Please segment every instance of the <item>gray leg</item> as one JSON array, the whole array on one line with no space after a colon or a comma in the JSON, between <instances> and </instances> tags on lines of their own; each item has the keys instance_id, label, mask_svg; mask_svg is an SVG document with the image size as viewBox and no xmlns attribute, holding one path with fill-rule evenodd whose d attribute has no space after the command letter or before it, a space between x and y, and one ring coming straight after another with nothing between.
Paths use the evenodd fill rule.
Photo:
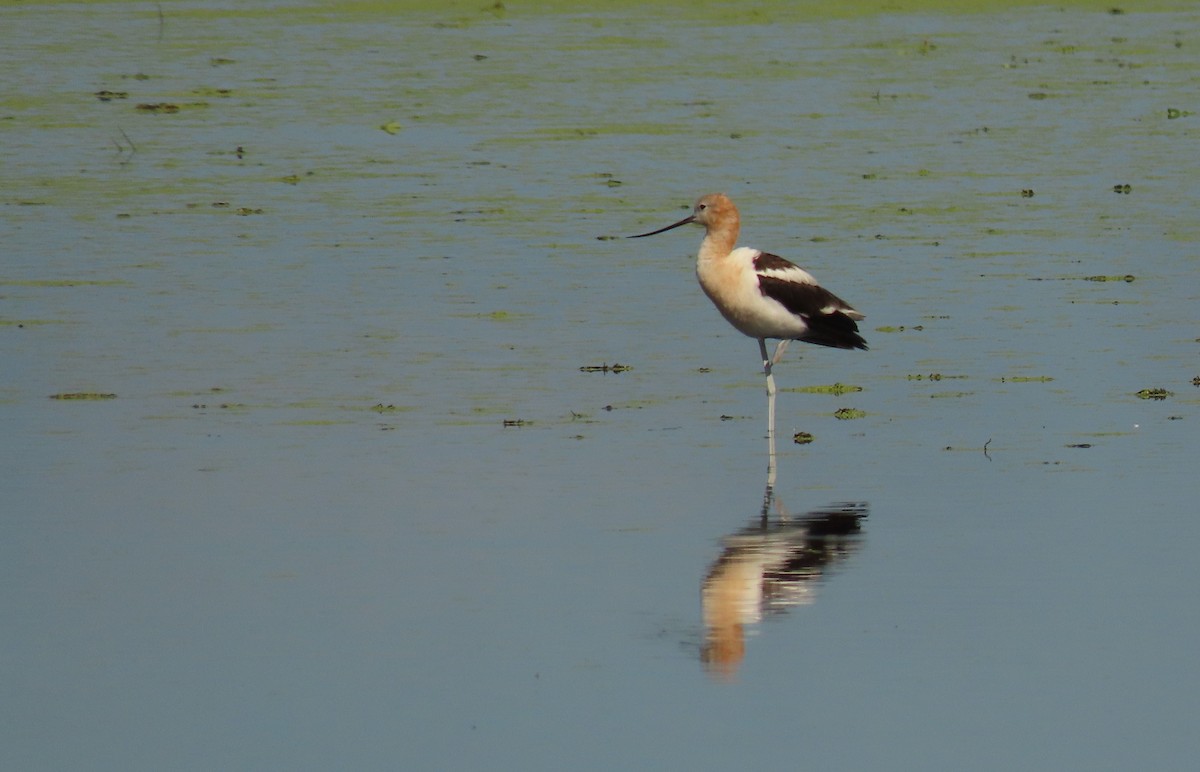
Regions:
<instances>
[{"instance_id":1,"label":"gray leg","mask_svg":"<svg viewBox=\"0 0 1200 772\"><path fill-rule=\"evenodd\" d=\"M775 402L776 390L771 367L781 353L777 347L775 360L768 358L765 340L759 337L758 341L765 375L768 401L768 449L769 453L768 474L768 490L773 490L776 476L775 410ZM786 341L781 341L781 348Z\"/></svg>"}]
</instances>

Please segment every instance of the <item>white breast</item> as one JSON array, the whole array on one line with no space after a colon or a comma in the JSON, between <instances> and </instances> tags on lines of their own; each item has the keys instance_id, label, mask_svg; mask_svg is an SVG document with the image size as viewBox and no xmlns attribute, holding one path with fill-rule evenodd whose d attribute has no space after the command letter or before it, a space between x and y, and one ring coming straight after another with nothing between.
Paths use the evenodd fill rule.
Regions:
<instances>
[{"instance_id":1,"label":"white breast","mask_svg":"<svg viewBox=\"0 0 1200 772\"><path fill-rule=\"evenodd\" d=\"M726 256L709 256L703 248L698 258L696 272L701 287L728 322L745 335L757 338L790 338L802 336L809 329L802 319L792 314L779 302L763 296L759 288L758 275L752 262L760 254L759 250L744 247L734 250ZM770 272L785 280L813 283L812 276L798 267Z\"/></svg>"}]
</instances>

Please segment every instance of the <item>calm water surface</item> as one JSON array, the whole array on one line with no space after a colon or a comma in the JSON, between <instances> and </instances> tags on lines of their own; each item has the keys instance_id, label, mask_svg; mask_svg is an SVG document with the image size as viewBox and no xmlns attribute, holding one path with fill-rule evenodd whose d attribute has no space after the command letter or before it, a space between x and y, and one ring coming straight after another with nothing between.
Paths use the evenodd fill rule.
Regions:
<instances>
[{"instance_id":1,"label":"calm water surface","mask_svg":"<svg viewBox=\"0 0 1200 772\"><path fill-rule=\"evenodd\" d=\"M0 100L1 534L0 766L6 769L797 769L1190 769L1197 754L1200 549L1198 395L1200 15L1191 3L1153 12L1033 8L959 15L921 11L828 18L761 5L569 12L275 8L249 12L187 4L57 4L0 4ZM765 406L755 344L727 327L695 286L691 260L701 233L683 230L638 243L610 238L665 225L708 190L726 190L743 208L743 242L791 257L865 313L869 353L794 347L778 370L781 449L777 497L765 504ZM616 362L632 371L581 371Z\"/></svg>"}]
</instances>

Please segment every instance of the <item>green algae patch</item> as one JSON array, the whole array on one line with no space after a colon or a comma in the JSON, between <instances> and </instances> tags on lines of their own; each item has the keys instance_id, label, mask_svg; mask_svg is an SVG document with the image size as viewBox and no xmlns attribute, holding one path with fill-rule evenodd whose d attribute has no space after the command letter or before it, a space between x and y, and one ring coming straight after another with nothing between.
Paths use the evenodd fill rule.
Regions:
<instances>
[{"instance_id":1,"label":"green algae patch","mask_svg":"<svg viewBox=\"0 0 1200 772\"><path fill-rule=\"evenodd\" d=\"M800 431L793 434L793 443L799 445L812 444L815 440L814 435L808 432Z\"/></svg>"},{"instance_id":2,"label":"green algae patch","mask_svg":"<svg viewBox=\"0 0 1200 772\"><path fill-rule=\"evenodd\" d=\"M866 412L860 409L852 408L840 408L834 412L834 417L839 420L853 420L866 417Z\"/></svg>"},{"instance_id":3,"label":"green algae patch","mask_svg":"<svg viewBox=\"0 0 1200 772\"><path fill-rule=\"evenodd\" d=\"M1136 277L1130 273L1125 275L1096 275L1083 277L1083 281L1098 282L1118 282L1131 283L1135 281Z\"/></svg>"},{"instance_id":4,"label":"green algae patch","mask_svg":"<svg viewBox=\"0 0 1200 772\"><path fill-rule=\"evenodd\" d=\"M1055 378L1048 376L1003 376L997 379L1001 383L1009 382L1012 383L1044 383L1053 381Z\"/></svg>"},{"instance_id":5,"label":"green algae patch","mask_svg":"<svg viewBox=\"0 0 1200 772\"><path fill-rule=\"evenodd\" d=\"M838 383L826 385L813 385L809 386L788 388L782 390L797 393L824 394L838 396L850 393L863 392L863 387L860 386Z\"/></svg>"},{"instance_id":6,"label":"green algae patch","mask_svg":"<svg viewBox=\"0 0 1200 772\"><path fill-rule=\"evenodd\" d=\"M605 10L658 15L669 10L672 18L704 19L742 25L792 19L811 22L816 19L868 18L888 14L923 13L982 13L1045 5L1044 0L916 0L899 5L866 0L832 3L821 0L761 0L747 4L731 4L721 0L610 0L602 5ZM386 17L428 13L441 20L433 26L440 28L455 24L506 19L510 16L531 16L550 13L579 14L582 6L575 0L535 0L511 4L499 0L353 0L325 8L321 6L286 9L291 15L315 18ZM168 24L174 19L278 18L280 11L278 7L249 5L209 7L201 5L174 8L169 6L164 16ZM1118 15L1122 12L1109 0L1063 0L1054 7L1088 9ZM1137 6L1139 11L1176 10L1179 4L1150 0ZM935 42L922 40L917 51L928 56L938 50Z\"/></svg>"},{"instance_id":7,"label":"green algae patch","mask_svg":"<svg viewBox=\"0 0 1200 772\"><path fill-rule=\"evenodd\" d=\"M267 323L258 323L241 327L199 327L168 331L168 337L176 337L187 334L205 334L230 335L269 332L276 329L275 325Z\"/></svg>"},{"instance_id":8,"label":"green algae patch","mask_svg":"<svg viewBox=\"0 0 1200 772\"><path fill-rule=\"evenodd\" d=\"M398 406L390 403L385 406L382 402L375 405L364 409L383 415L386 414L395 414L415 411L417 408L413 406ZM357 410L363 408L350 408Z\"/></svg>"},{"instance_id":9,"label":"green algae patch","mask_svg":"<svg viewBox=\"0 0 1200 772\"><path fill-rule=\"evenodd\" d=\"M85 286L129 286L128 282L121 280L88 280L66 279L49 279L7 280L0 279L0 286L29 287L42 287L51 288Z\"/></svg>"},{"instance_id":10,"label":"green algae patch","mask_svg":"<svg viewBox=\"0 0 1200 772\"><path fill-rule=\"evenodd\" d=\"M975 392L939 392L929 395L931 399L951 399L972 396Z\"/></svg>"},{"instance_id":11,"label":"green algae patch","mask_svg":"<svg viewBox=\"0 0 1200 772\"><path fill-rule=\"evenodd\" d=\"M934 372L934 373L923 374L919 373L906 375L906 380L915 381L922 381L926 380L931 381L954 380L952 379L964 380L968 378L968 375L956 374L946 374Z\"/></svg>"},{"instance_id":12,"label":"green algae patch","mask_svg":"<svg viewBox=\"0 0 1200 772\"><path fill-rule=\"evenodd\" d=\"M64 320L42 319L20 319L14 320L0 319L0 327L13 327L22 328L34 326L39 326L61 324L67 324L71 323Z\"/></svg>"},{"instance_id":13,"label":"green algae patch","mask_svg":"<svg viewBox=\"0 0 1200 772\"><path fill-rule=\"evenodd\" d=\"M480 319L503 323L520 321L532 318L533 314L527 313L515 312L504 310L496 310L496 311L477 313L463 314L451 314L454 318L475 319Z\"/></svg>"},{"instance_id":14,"label":"green algae patch","mask_svg":"<svg viewBox=\"0 0 1200 772\"><path fill-rule=\"evenodd\" d=\"M1164 388L1145 388L1138 391L1135 395L1139 398L1145 400L1153 400L1160 401L1168 398L1175 395Z\"/></svg>"},{"instance_id":15,"label":"green algae patch","mask_svg":"<svg viewBox=\"0 0 1200 772\"><path fill-rule=\"evenodd\" d=\"M116 399L118 394L112 393L86 392L71 392L69 393L61 393L49 395L49 399L59 400L82 401L99 401Z\"/></svg>"},{"instance_id":16,"label":"green algae patch","mask_svg":"<svg viewBox=\"0 0 1200 772\"><path fill-rule=\"evenodd\" d=\"M585 140L605 136L675 136L686 127L676 123L665 122L661 123L611 124L591 126L577 126L545 127L520 134L493 138L484 141L480 146L497 145L508 145L528 143L540 143L548 141L564 141Z\"/></svg>"}]
</instances>

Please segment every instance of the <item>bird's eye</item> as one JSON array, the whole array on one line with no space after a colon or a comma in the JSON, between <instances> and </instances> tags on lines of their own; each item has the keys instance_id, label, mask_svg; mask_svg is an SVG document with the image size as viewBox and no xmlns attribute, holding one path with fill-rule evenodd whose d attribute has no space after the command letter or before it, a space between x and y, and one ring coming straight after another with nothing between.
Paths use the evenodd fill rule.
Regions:
<instances>
[{"instance_id":1,"label":"bird's eye","mask_svg":"<svg viewBox=\"0 0 1200 772\"><path fill-rule=\"evenodd\" d=\"M697 207L696 207L698 211L702 211L706 209L708 204L704 204L702 203L697 205Z\"/></svg>"}]
</instances>

